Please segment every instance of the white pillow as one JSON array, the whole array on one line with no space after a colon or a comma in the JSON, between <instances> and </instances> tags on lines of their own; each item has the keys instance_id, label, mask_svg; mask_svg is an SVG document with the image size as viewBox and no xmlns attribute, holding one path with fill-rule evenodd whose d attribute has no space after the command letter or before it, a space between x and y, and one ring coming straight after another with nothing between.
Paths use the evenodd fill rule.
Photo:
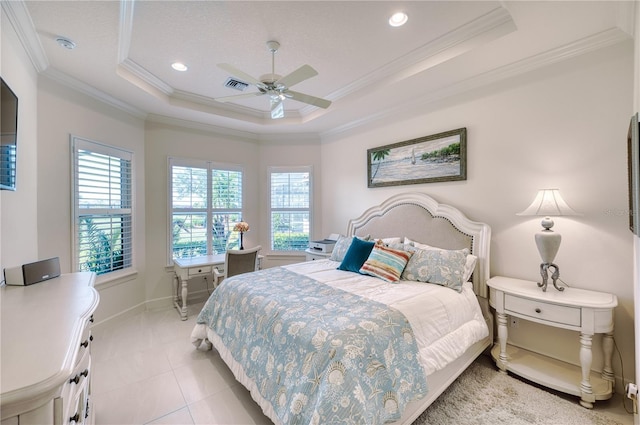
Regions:
<instances>
[{"instance_id":1,"label":"white pillow","mask_svg":"<svg viewBox=\"0 0 640 425\"><path fill-rule=\"evenodd\" d=\"M377 244L379 240L380 241L386 246L402 244L402 238L400 237L389 237L387 238L373 238L370 240L374 240Z\"/></svg>"},{"instance_id":2,"label":"white pillow","mask_svg":"<svg viewBox=\"0 0 640 425\"><path fill-rule=\"evenodd\" d=\"M463 278L465 282L469 281L475 269L475 267L478 257L472 254L468 254L466 258L466 262L464 268L464 274ZM444 250L444 249L417 242L405 237L404 244L413 246L419 249L429 249Z\"/></svg>"}]
</instances>

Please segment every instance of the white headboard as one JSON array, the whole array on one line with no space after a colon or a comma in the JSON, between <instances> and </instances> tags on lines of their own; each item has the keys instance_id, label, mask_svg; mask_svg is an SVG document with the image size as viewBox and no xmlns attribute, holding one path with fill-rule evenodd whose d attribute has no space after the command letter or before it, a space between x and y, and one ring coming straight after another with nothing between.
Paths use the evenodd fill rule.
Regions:
<instances>
[{"instance_id":1,"label":"white headboard","mask_svg":"<svg viewBox=\"0 0 640 425\"><path fill-rule=\"evenodd\" d=\"M370 235L375 238L396 237L407 237L418 242L446 249L458 249L469 248L471 253L479 258L472 278L475 293L479 296L487 298L488 294L486 283L489 278L491 229L487 224L471 221L459 210L451 206L439 203L425 193L411 192L395 195L388 199L381 204L368 209L359 217L349 221L346 235Z\"/></svg>"}]
</instances>

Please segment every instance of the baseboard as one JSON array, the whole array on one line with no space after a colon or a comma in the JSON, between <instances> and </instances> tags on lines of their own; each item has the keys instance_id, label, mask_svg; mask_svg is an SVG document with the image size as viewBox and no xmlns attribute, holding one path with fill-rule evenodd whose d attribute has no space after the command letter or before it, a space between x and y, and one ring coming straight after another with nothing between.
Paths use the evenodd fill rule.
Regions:
<instances>
[{"instance_id":1,"label":"baseboard","mask_svg":"<svg viewBox=\"0 0 640 425\"><path fill-rule=\"evenodd\" d=\"M98 328L106 324L114 321L121 320L132 317L137 314L143 313L146 309L146 302L143 302L117 313L97 322L93 323L92 328Z\"/></svg>"},{"instance_id":2,"label":"baseboard","mask_svg":"<svg viewBox=\"0 0 640 425\"><path fill-rule=\"evenodd\" d=\"M145 301L106 318L92 325L93 328L98 328L108 323L113 323L114 321L123 320L146 311L158 310L166 308L173 308L173 296L168 296ZM203 290L190 291L188 295L188 305L206 301L210 295L208 290L202 289Z\"/></svg>"}]
</instances>

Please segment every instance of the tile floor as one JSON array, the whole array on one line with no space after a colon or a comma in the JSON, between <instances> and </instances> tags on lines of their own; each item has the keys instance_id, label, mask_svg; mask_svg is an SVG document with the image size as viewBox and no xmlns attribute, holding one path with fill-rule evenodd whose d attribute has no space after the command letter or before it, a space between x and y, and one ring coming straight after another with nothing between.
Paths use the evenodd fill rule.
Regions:
<instances>
[{"instance_id":1,"label":"tile floor","mask_svg":"<svg viewBox=\"0 0 640 425\"><path fill-rule=\"evenodd\" d=\"M92 389L96 425L149 424L271 424L244 388L238 383L215 351L199 351L190 342L190 334L194 325L196 313L201 309L202 304L189 305L190 314L188 321L181 321L174 308L146 312L98 326L93 330L94 340L92 347L93 376Z\"/></svg>"},{"instance_id":2,"label":"tile floor","mask_svg":"<svg viewBox=\"0 0 640 425\"><path fill-rule=\"evenodd\" d=\"M92 347L93 379L92 384L95 419L97 425L151 424L271 424L244 388L236 380L215 351L199 351L190 342L190 335L197 314L203 303L189 306L190 315L188 321L181 321L175 309L171 308L141 313L127 318L121 318L93 328L94 340ZM613 399L596 405L598 410L609 413L619 421L632 425L633 417L624 412L620 394Z\"/></svg>"}]
</instances>

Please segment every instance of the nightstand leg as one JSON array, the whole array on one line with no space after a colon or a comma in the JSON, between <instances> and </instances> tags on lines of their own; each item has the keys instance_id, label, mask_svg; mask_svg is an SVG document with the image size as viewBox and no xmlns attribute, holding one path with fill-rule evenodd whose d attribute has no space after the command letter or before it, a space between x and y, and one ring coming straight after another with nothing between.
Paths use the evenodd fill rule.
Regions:
<instances>
[{"instance_id":1,"label":"nightstand leg","mask_svg":"<svg viewBox=\"0 0 640 425\"><path fill-rule=\"evenodd\" d=\"M500 372L505 374L507 373L506 368L507 362L508 360L506 346L507 346L508 332L507 328L508 320L507 315L503 313L497 313L498 329L498 342L500 347L500 351L499 358L497 364L500 370Z\"/></svg>"},{"instance_id":2,"label":"nightstand leg","mask_svg":"<svg viewBox=\"0 0 640 425\"><path fill-rule=\"evenodd\" d=\"M612 360L614 345L613 332L603 334L602 344L604 359L604 365L602 373L602 378L611 382L615 383L615 379L614 374L612 367Z\"/></svg>"},{"instance_id":3,"label":"nightstand leg","mask_svg":"<svg viewBox=\"0 0 640 425\"><path fill-rule=\"evenodd\" d=\"M590 381L590 375L592 360L592 335L581 333L580 338L580 360L582 375L582 379L580 384L581 396L580 404L584 407L589 409L593 408L593 403L595 399Z\"/></svg>"}]
</instances>

